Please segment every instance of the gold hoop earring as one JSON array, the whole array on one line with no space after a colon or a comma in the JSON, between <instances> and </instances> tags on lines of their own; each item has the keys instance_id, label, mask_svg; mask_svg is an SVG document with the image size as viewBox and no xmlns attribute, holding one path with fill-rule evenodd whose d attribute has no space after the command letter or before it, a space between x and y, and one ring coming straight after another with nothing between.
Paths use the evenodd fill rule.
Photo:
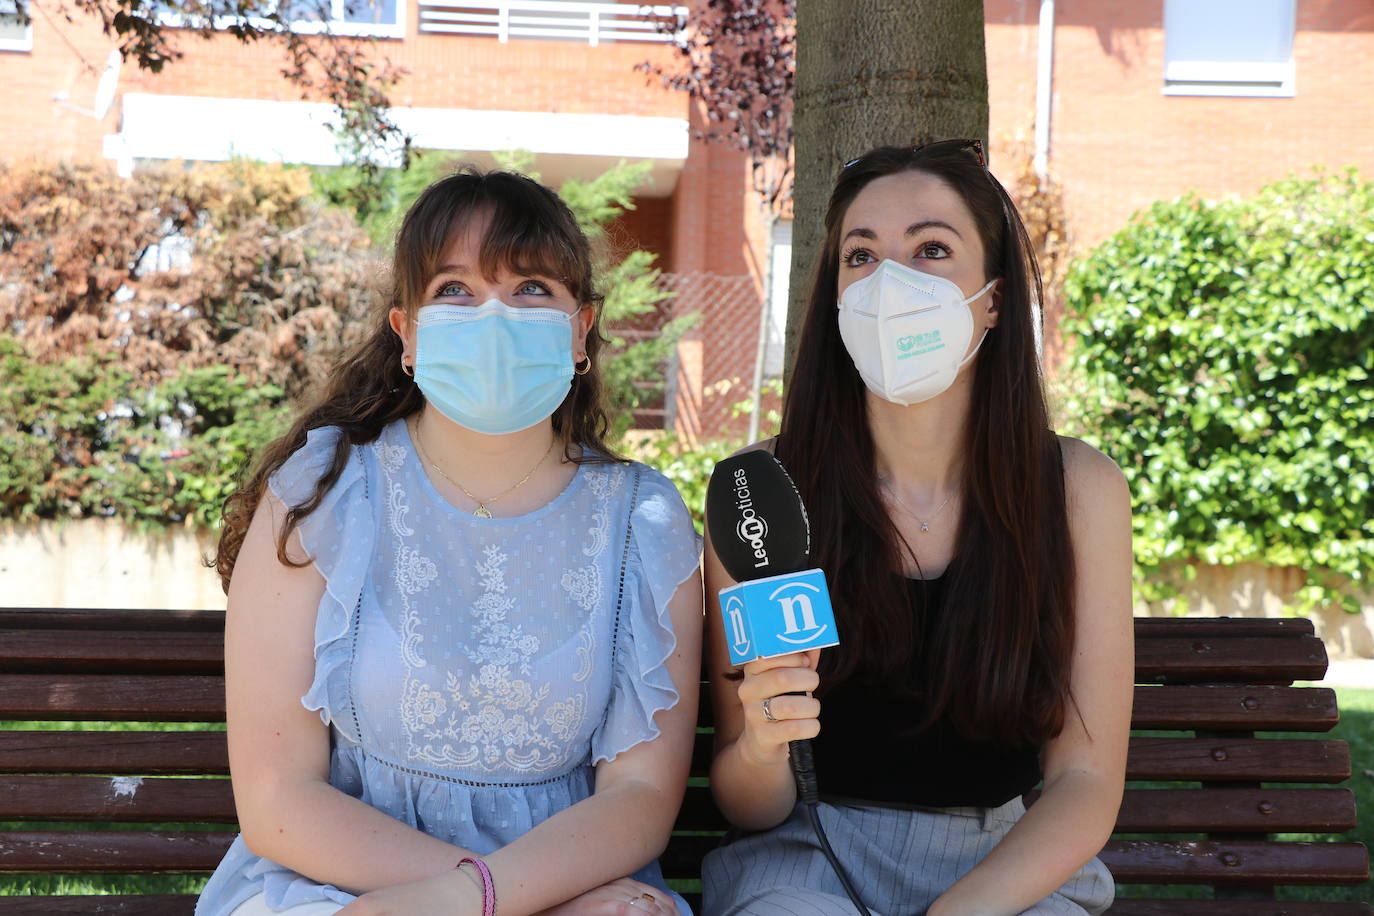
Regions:
<instances>
[{"instance_id":1,"label":"gold hoop earring","mask_svg":"<svg viewBox=\"0 0 1374 916\"><path fill-rule=\"evenodd\" d=\"M591 365L591 360L589 356L585 355L582 359L574 363L574 370L577 375L585 375L590 371Z\"/></svg>"},{"instance_id":2,"label":"gold hoop earring","mask_svg":"<svg viewBox=\"0 0 1374 916\"><path fill-rule=\"evenodd\" d=\"M414 370L405 361L405 355L403 352L400 358L402 371L409 377L414 378Z\"/></svg>"}]
</instances>

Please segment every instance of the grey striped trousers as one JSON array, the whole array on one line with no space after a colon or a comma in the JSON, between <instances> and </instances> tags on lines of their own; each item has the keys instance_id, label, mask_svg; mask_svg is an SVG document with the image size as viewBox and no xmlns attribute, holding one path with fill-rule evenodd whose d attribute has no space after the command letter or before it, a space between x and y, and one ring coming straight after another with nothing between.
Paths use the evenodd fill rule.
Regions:
<instances>
[{"instance_id":1,"label":"grey striped trousers","mask_svg":"<svg viewBox=\"0 0 1374 916\"><path fill-rule=\"evenodd\" d=\"M1025 810L1020 798L998 808L898 809L820 804L820 817L830 843L873 916L907 916L924 913L936 897L979 862L1008 831ZM785 822L770 831L746 835L710 853L703 862L703 916L854 916L855 910L822 852L800 805ZM1104 865L1094 858L1056 892L1021 915L1026 916L1098 916L1113 901L1114 882Z\"/></svg>"}]
</instances>

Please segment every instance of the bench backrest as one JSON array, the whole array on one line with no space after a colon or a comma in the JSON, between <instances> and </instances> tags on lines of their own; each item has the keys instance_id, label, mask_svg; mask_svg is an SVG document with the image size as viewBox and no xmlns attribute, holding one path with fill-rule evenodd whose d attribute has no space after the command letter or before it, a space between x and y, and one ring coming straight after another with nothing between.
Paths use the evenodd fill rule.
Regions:
<instances>
[{"instance_id":1,"label":"bench backrest","mask_svg":"<svg viewBox=\"0 0 1374 916\"><path fill-rule=\"evenodd\" d=\"M1355 796L1339 785L1352 774L1346 742L1310 737L1263 737L1264 732L1326 732L1339 718L1334 690L1290 685L1296 680L1318 680L1326 673L1327 653L1307 620L1222 619L1137 619L1136 695L1132 737L1128 761L1128 787L1114 836L1101 855L1119 884L1191 884L1211 887L1215 900L1119 900L1112 916L1159 914L1370 916L1367 903L1273 904L1275 885L1357 885L1369 880L1367 851L1359 842L1293 842L1277 835L1296 833L1328 838L1355 826ZM0 834L0 873L151 873L211 871L232 839L235 820L224 731L96 731L79 728L65 732L0 728L0 821L23 823ZM0 721L223 723L222 612L59 610L0 609ZM702 858L726 827L705 786L711 737L703 731L694 753L693 780L662 868L669 878L696 880ZM4 913L191 913L189 897L101 898L0 898ZM53 829L74 821L105 829ZM709 724L709 703L703 693L703 720Z\"/></svg>"}]
</instances>

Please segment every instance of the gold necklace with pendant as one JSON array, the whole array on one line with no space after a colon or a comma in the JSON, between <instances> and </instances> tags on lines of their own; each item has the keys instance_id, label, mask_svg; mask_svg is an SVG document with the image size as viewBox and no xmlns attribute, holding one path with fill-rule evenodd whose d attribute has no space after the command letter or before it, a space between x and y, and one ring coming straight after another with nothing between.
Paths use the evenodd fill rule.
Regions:
<instances>
[{"instance_id":1,"label":"gold necklace with pendant","mask_svg":"<svg viewBox=\"0 0 1374 916\"><path fill-rule=\"evenodd\" d=\"M413 439L422 460L437 472L447 481L458 488L463 494L477 505L477 509L472 513L475 517L486 518L493 518L488 506L524 485L544 462L558 441L557 437L553 438L549 447L527 474L509 488L494 496L481 500L459 482L451 477L429 458L421 442L417 420L415 424Z\"/></svg>"}]
</instances>

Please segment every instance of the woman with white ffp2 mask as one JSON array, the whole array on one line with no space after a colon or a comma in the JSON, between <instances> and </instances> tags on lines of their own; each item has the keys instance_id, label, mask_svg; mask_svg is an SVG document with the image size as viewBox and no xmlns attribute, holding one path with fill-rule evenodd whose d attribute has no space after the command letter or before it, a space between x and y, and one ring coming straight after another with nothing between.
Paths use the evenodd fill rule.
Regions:
<instances>
[{"instance_id":1,"label":"woman with white ffp2 mask","mask_svg":"<svg viewBox=\"0 0 1374 916\"><path fill-rule=\"evenodd\" d=\"M975 321L969 308L992 289L997 281L990 280L969 297L951 280L905 266L900 260L885 259L870 274L852 282L840 296L839 330L845 346L869 390L885 400L905 406L928 401L951 387L959 371L973 358L991 327L986 325L970 351Z\"/></svg>"},{"instance_id":2,"label":"woman with white ffp2 mask","mask_svg":"<svg viewBox=\"0 0 1374 916\"><path fill-rule=\"evenodd\" d=\"M853 916L857 902L873 914L1100 916L1113 902L1112 876L1097 856L1113 827L1122 796L1132 694L1130 500L1124 477L1109 458L1080 441L1053 433L1035 350L1035 304L1042 298L1032 249L1013 202L989 171L979 142L949 139L924 146L873 149L841 168L831 196L777 438L762 443L790 473L809 519L811 561L828 579L840 645L731 666L722 615L709 613L708 659L715 718L711 789L720 812L740 830L702 861L703 916L755 916L785 912ZM829 841L821 842L789 768L789 741L811 738L820 801L813 812ZM704 565L708 595L734 584L715 553L708 530ZM1027 810L1022 796L1039 784L1040 798Z\"/></svg>"}]
</instances>

